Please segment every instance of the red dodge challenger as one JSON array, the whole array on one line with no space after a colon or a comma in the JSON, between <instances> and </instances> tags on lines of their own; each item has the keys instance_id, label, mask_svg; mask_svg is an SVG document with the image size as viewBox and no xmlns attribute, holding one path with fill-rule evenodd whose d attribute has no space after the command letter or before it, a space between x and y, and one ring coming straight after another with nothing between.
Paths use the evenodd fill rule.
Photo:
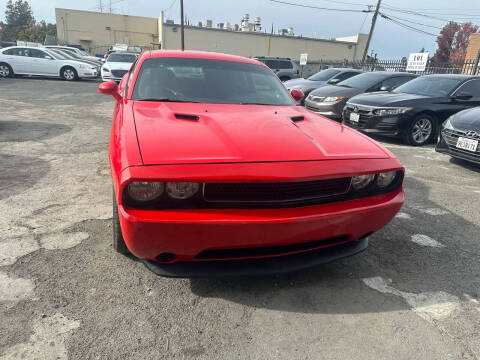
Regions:
<instances>
[{"instance_id":1,"label":"red dodge challenger","mask_svg":"<svg viewBox=\"0 0 480 360\"><path fill-rule=\"evenodd\" d=\"M404 200L403 183L404 169L393 154L373 140L349 128L294 105L304 95L297 89L290 94L270 69L256 60L223 54L192 51L144 51L118 85L114 82L101 83L99 91L116 99L109 149L109 159L114 188L113 203L113 247L120 253L130 253L143 260L152 271L165 276L214 276L277 273L301 269L355 254L368 247L367 237L387 224L399 210Z\"/></svg>"}]
</instances>

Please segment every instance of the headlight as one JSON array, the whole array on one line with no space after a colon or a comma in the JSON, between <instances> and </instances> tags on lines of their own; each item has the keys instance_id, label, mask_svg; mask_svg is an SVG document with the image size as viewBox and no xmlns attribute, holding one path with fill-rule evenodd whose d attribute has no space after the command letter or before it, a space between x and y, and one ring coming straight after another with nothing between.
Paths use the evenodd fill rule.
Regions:
<instances>
[{"instance_id":1,"label":"headlight","mask_svg":"<svg viewBox=\"0 0 480 360\"><path fill-rule=\"evenodd\" d=\"M442 125L444 129L454 130L454 128L451 122L451 118L453 117L449 117L443 124L444 125Z\"/></svg>"},{"instance_id":2,"label":"headlight","mask_svg":"<svg viewBox=\"0 0 480 360\"><path fill-rule=\"evenodd\" d=\"M351 182L351 186L352 186L354 190L360 190L366 188L373 180L375 176L374 174L370 174L366 175L361 175L352 177Z\"/></svg>"},{"instance_id":3,"label":"headlight","mask_svg":"<svg viewBox=\"0 0 480 360\"><path fill-rule=\"evenodd\" d=\"M344 99L346 97L342 96L339 96L341 97L327 97L322 101L325 103L333 103L338 102Z\"/></svg>"},{"instance_id":4,"label":"headlight","mask_svg":"<svg viewBox=\"0 0 480 360\"><path fill-rule=\"evenodd\" d=\"M141 202L145 202L154 200L161 196L164 190L164 183L158 182L133 182L127 185L127 191L128 194L133 200Z\"/></svg>"},{"instance_id":5,"label":"headlight","mask_svg":"<svg viewBox=\"0 0 480 360\"><path fill-rule=\"evenodd\" d=\"M168 195L172 198L181 200L190 198L198 192L199 188L199 183L181 182L170 182L166 184L166 191Z\"/></svg>"},{"instance_id":6,"label":"headlight","mask_svg":"<svg viewBox=\"0 0 480 360\"><path fill-rule=\"evenodd\" d=\"M108 68L104 67L103 66L103 71L106 72L110 72L110 70Z\"/></svg>"},{"instance_id":7,"label":"headlight","mask_svg":"<svg viewBox=\"0 0 480 360\"><path fill-rule=\"evenodd\" d=\"M379 188L383 188L387 187L392 183L396 176L397 172L395 171L390 171L392 172L387 172L379 173L377 176L376 180L376 184Z\"/></svg>"},{"instance_id":8,"label":"headlight","mask_svg":"<svg viewBox=\"0 0 480 360\"><path fill-rule=\"evenodd\" d=\"M397 115L401 114L406 113L411 110L411 108L401 107L397 108L391 108L379 109L375 109L373 112L374 114L380 116Z\"/></svg>"}]
</instances>

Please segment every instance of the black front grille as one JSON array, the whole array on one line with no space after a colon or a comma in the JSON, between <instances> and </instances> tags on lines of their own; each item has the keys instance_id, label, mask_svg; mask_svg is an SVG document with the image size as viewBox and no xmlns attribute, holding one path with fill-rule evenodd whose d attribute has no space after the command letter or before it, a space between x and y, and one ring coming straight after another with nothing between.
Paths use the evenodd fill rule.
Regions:
<instances>
[{"instance_id":1,"label":"black front grille","mask_svg":"<svg viewBox=\"0 0 480 360\"><path fill-rule=\"evenodd\" d=\"M128 71L126 70L112 70L111 72L113 77L119 77L119 78L124 76Z\"/></svg>"},{"instance_id":2,"label":"black front grille","mask_svg":"<svg viewBox=\"0 0 480 360\"><path fill-rule=\"evenodd\" d=\"M358 122L352 121L351 122L350 117L351 111L347 110L344 111L344 122L348 125L355 128L365 128L368 123L370 116L360 112L359 111L360 117Z\"/></svg>"},{"instance_id":3,"label":"black front grille","mask_svg":"<svg viewBox=\"0 0 480 360\"><path fill-rule=\"evenodd\" d=\"M345 235L326 239L302 243L275 246L243 248L229 249L219 249L205 250L196 255L196 259L206 259L210 260L215 259L227 259L251 257L263 257L279 255L295 252L312 250L317 248L338 245L347 241L349 237Z\"/></svg>"},{"instance_id":4,"label":"black front grille","mask_svg":"<svg viewBox=\"0 0 480 360\"><path fill-rule=\"evenodd\" d=\"M341 178L302 182L261 183L206 183L204 187L204 199L208 202L217 202L240 203L247 202L252 203L283 203L305 201L319 199L337 195L344 194L349 190L351 178Z\"/></svg>"},{"instance_id":5,"label":"black front grille","mask_svg":"<svg viewBox=\"0 0 480 360\"><path fill-rule=\"evenodd\" d=\"M464 137L468 138L464 131L458 130L443 129L442 135L450 150L452 154L463 155L462 157L470 158L478 160L480 156L480 146L477 146L476 152L474 152L462 149L456 147L457 142L459 137ZM476 140L478 139L473 139Z\"/></svg>"}]
</instances>

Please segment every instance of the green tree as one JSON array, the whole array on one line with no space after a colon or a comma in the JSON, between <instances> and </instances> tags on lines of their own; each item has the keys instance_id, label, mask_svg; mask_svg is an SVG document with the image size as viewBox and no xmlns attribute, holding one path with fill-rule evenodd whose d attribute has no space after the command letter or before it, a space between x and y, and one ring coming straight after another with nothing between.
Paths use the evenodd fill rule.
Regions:
<instances>
[{"instance_id":1,"label":"green tree","mask_svg":"<svg viewBox=\"0 0 480 360\"><path fill-rule=\"evenodd\" d=\"M21 40L33 42L43 43L45 39L46 35L56 36L56 24L47 23L43 20L37 23L30 27L18 33L17 40Z\"/></svg>"},{"instance_id":2,"label":"green tree","mask_svg":"<svg viewBox=\"0 0 480 360\"><path fill-rule=\"evenodd\" d=\"M35 25L35 20L33 16L32 10L29 4L26 0L16 0L15 2L12 0L8 0L6 7L5 14L5 22L3 26L1 37L2 40L12 41L17 40L19 35L23 32Z\"/></svg>"}]
</instances>

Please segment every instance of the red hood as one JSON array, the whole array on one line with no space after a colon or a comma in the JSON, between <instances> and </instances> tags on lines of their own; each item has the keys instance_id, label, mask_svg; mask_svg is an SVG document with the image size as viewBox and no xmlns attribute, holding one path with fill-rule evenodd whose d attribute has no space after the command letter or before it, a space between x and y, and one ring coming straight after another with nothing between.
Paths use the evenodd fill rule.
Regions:
<instances>
[{"instance_id":1,"label":"red hood","mask_svg":"<svg viewBox=\"0 0 480 360\"><path fill-rule=\"evenodd\" d=\"M143 162L147 165L162 164L245 162L264 162L372 158L389 158L389 153L373 140L337 123L311 113L300 107L248 105L142 102L136 101L133 106L137 134ZM174 114L194 115L198 116L198 120L177 119ZM304 115L304 120L293 122L291 117Z\"/></svg>"}]
</instances>

